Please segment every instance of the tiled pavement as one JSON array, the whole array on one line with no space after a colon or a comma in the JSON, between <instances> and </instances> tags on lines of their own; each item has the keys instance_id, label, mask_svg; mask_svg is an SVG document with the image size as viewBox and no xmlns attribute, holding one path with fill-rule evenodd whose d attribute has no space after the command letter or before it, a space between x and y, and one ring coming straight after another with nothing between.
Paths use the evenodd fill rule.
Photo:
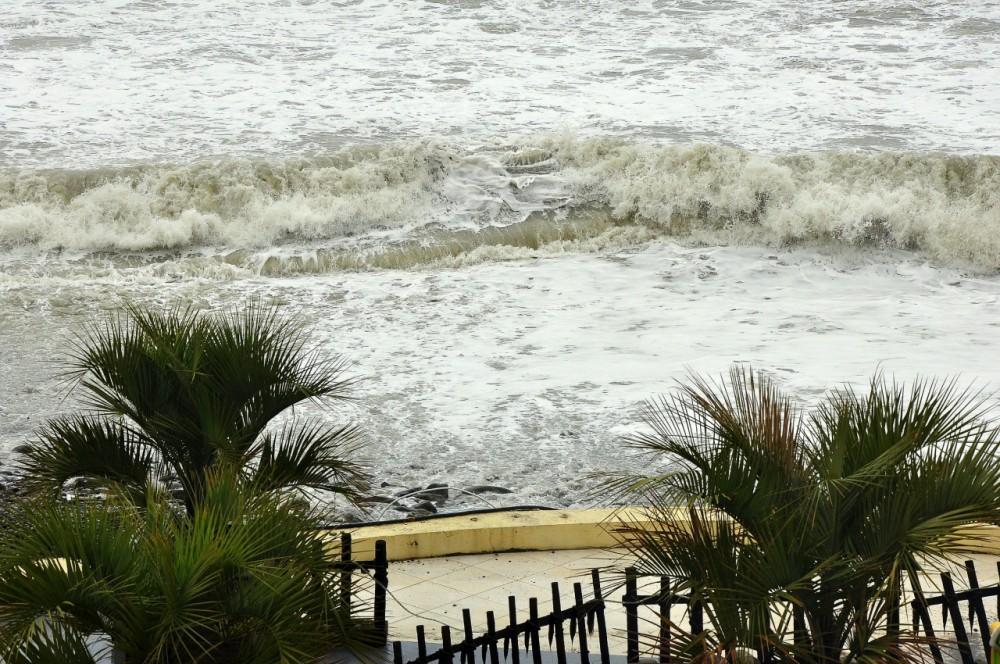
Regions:
<instances>
[{"instance_id":1,"label":"tiled pavement","mask_svg":"<svg viewBox=\"0 0 1000 664\"><path fill-rule=\"evenodd\" d=\"M391 639L415 640L416 625L425 625L428 640L440 641L440 625L449 625L453 631L453 638L462 632L462 609L470 609L474 630L478 633L486 628L486 611L494 611L498 628L509 623L508 595L517 597L519 621L528 619L528 598L537 597L540 615L552 610L551 584L558 581L562 607L572 605L574 593L573 584L581 582L585 600L593 596L589 570L620 563L621 553L597 550L553 551L470 555L392 563L390 567L390 595L388 606ZM624 612L608 611L607 616L611 641L617 641L613 635L624 628ZM603 580L604 596L611 601L620 601L622 590L616 587L609 574ZM612 651L624 652L624 640L612 644Z\"/></svg>"},{"instance_id":2,"label":"tiled pavement","mask_svg":"<svg viewBox=\"0 0 1000 664\"><path fill-rule=\"evenodd\" d=\"M545 614L551 607L551 582L558 582L563 608L573 602L573 582L582 582L585 600L591 597L590 569L621 565L621 552L594 550L569 550L457 556L391 563L389 574L390 594L388 608L391 640L415 640L417 625L424 624L429 641L440 641L440 625L450 625L454 637L461 634L463 608L470 609L474 629L478 634L486 628L486 611L494 611L498 627L503 627L509 620L507 597L512 594L518 599L519 620L527 619L528 598L538 598L540 614ZM610 607L606 614L612 653L624 653L625 615L619 604L623 591L612 574L603 574L604 593ZM976 559L981 585L997 583L996 557L981 556ZM961 585L962 572L955 570L956 585ZM682 609L677 607L673 620L680 622ZM653 618L652 610L648 612L647 620Z\"/></svg>"}]
</instances>

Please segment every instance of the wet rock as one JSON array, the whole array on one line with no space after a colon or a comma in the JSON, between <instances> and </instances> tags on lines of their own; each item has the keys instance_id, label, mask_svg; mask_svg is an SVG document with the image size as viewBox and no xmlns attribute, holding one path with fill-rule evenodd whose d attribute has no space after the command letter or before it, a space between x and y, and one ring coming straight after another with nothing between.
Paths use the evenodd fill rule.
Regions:
<instances>
[{"instance_id":1,"label":"wet rock","mask_svg":"<svg viewBox=\"0 0 1000 664\"><path fill-rule=\"evenodd\" d=\"M12 451L18 454L23 454L31 450L31 446L26 444L22 444L14 447Z\"/></svg>"},{"instance_id":2,"label":"wet rock","mask_svg":"<svg viewBox=\"0 0 1000 664\"><path fill-rule=\"evenodd\" d=\"M91 487L93 484L89 478L85 477L79 477L68 480L64 485L67 490L77 491Z\"/></svg>"},{"instance_id":3,"label":"wet rock","mask_svg":"<svg viewBox=\"0 0 1000 664\"><path fill-rule=\"evenodd\" d=\"M447 484L437 483L432 483L419 493L417 497L433 501L437 503L442 503L448 500L450 496L449 488Z\"/></svg>"},{"instance_id":4,"label":"wet rock","mask_svg":"<svg viewBox=\"0 0 1000 664\"><path fill-rule=\"evenodd\" d=\"M437 513L437 509L435 505L428 501L423 501L410 506L404 505L397 505L392 508L395 510L407 514L414 517L425 516Z\"/></svg>"},{"instance_id":5,"label":"wet rock","mask_svg":"<svg viewBox=\"0 0 1000 664\"><path fill-rule=\"evenodd\" d=\"M407 488L395 493L394 496L398 498L413 495L415 495L423 489L420 487L413 487L411 488Z\"/></svg>"},{"instance_id":6,"label":"wet rock","mask_svg":"<svg viewBox=\"0 0 1000 664\"><path fill-rule=\"evenodd\" d=\"M432 513L437 513L437 509L433 502L427 501L423 501L415 505L415 509Z\"/></svg>"},{"instance_id":7,"label":"wet rock","mask_svg":"<svg viewBox=\"0 0 1000 664\"><path fill-rule=\"evenodd\" d=\"M511 494L514 492L503 487L487 485L477 485L466 488L468 492L478 495L486 493L505 494Z\"/></svg>"}]
</instances>

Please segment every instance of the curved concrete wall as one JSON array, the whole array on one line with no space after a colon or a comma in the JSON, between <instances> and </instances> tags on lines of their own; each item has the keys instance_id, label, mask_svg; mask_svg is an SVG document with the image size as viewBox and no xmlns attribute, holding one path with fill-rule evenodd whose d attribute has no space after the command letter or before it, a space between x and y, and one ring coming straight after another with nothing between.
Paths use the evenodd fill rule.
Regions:
<instances>
[{"instance_id":1,"label":"curved concrete wall","mask_svg":"<svg viewBox=\"0 0 1000 664\"><path fill-rule=\"evenodd\" d=\"M353 554L357 560L369 558L374 554L374 542L380 538L386 541L389 560L404 560L455 555L527 550L544 550L610 548L617 544L613 531L616 525L624 521L632 525L651 524L641 508L588 509L509 511L456 515L431 519L368 525L333 532L351 532L353 540ZM991 526L978 526L969 528L967 545L976 552L1000 555L1000 528Z\"/></svg>"}]
</instances>

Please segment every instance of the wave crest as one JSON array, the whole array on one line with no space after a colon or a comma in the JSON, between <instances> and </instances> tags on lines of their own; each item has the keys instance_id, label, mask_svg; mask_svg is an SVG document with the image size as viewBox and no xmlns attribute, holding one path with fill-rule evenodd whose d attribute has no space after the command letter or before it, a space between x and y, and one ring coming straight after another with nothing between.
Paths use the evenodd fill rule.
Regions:
<instances>
[{"instance_id":1,"label":"wave crest","mask_svg":"<svg viewBox=\"0 0 1000 664\"><path fill-rule=\"evenodd\" d=\"M927 154L864 154L840 152L768 156L718 145L656 146L616 139L583 139L555 135L512 146L491 146L473 152L431 142L350 148L323 157L277 161L229 160L178 166L151 166L93 171L0 172L0 247L34 250L129 251L222 247L227 251L267 249L286 244L299 245L314 257L304 271L369 267L407 267L456 259L458 255L500 246L535 248L543 244L588 241L615 227L642 226L635 239L665 235L696 238L704 241L778 244L822 242L920 251L935 259L990 269L1000 268L1000 157ZM276 257L264 271L277 270L285 259Z\"/></svg>"}]
</instances>

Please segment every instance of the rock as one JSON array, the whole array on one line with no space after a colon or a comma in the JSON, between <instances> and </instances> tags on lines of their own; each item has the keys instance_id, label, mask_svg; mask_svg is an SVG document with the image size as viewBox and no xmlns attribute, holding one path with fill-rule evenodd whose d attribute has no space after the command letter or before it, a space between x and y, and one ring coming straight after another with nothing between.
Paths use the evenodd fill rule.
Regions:
<instances>
[{"instance_id":1,"label":"rock","mask_svg":"<svg viewBox=\"0 0 1000 664\"><path fill-rule=\"evenodd\" d=\"M447 484L437 483L432 483L419 493L417 497L426 499L441 503L448 500L450 496L449 488Z\"/></svg>"},{"instance_id":2,"label":"rock","mask_svg":"<svg viewBox=\"0 0 1000 664\"><path fill-rule=\"evenodd\" d=\"M90 479L86 477L77 477L67 481L64 485L66 489L78 491L92 486L92 483Z\"/></svg>"},{"instance_id":3,"label":"rock","mask_svg":"<svg viewBox=\"0 0 1000 664\"><path fill-rule=\"evenodd\" d=\"M437 513L437 509L433 502L427 501L423 501L415 505L415 509L432 513Z\"/></svg>"},{"instance_id":4,"label":"rock","mask_svg":"<svg viewBox=\"0 0 1000 664\"><path fill-rule=\"evenodd\" d=\"M31 445L23 444L17 446L13 448L12 452L19 454L23 454L28 452L32 449Z\"/></svg>"},{"instance_id":5,"label":"rock","mask_svg":"<svg viewBox=\"0 0 1000 664\"><path fill-rule=\"evenodd\" d=\"M411 487L413 488L408 488L395 493L394 496L398 498L401 497L413 495L414 496L422 490L421 487Z\"/></svg>"},{"instance_id":6,"label":"rock","mask_svg":"<svg viewBox=\"0 0 1000 664\"><path fill-rule=\"evenodd\" d=\"M423 501L412 506L398 505L392 506L394 510L408 514L415 517L428 515L437 513L437 510L434 504L428 501Z\"/></svg>"},{"instance_id":7,"label":"rock","mask_svg":"<svg viewBox=\"0 0 1000 664\"><path fill-rule=\"evenodd\" d=\"M513 491L499 486L483 485L478 485L470 487L466 489L469 492L477 495L485 493L508 494L512 494Z\"/></svg>"}]
</instances>

